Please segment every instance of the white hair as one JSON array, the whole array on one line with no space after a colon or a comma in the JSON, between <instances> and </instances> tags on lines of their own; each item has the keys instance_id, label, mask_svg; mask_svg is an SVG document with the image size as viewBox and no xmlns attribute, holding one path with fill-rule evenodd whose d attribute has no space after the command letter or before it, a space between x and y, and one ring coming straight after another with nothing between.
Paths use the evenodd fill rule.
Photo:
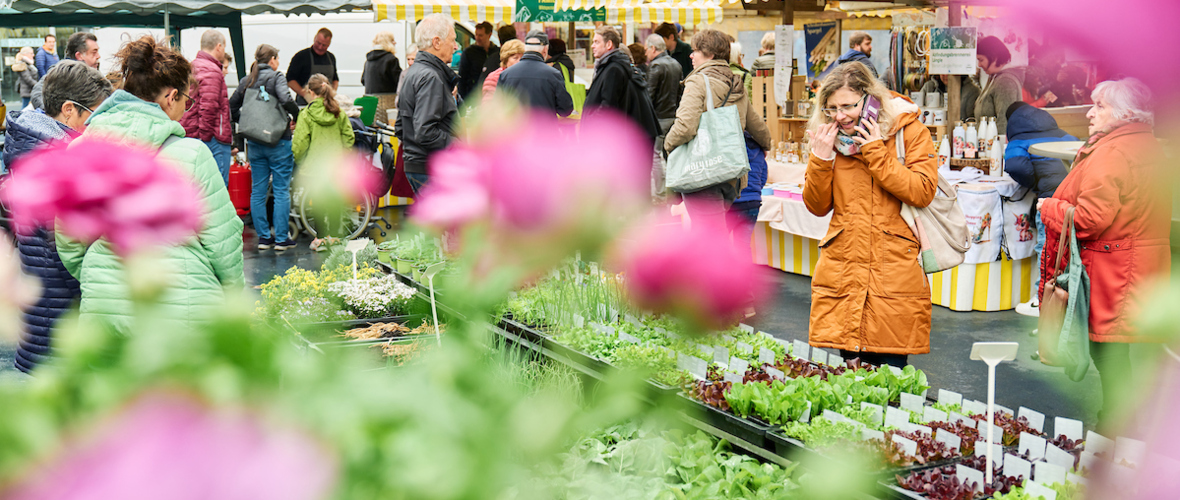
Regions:
<instances>
[{"instance_id":1,"label":"white hair","mask_svg":"<svg viewBox=\"0 0 1180 500\"><path fill-rule=\"evenodd\" d=\"M761 46L763 50L770 51L775 49L776 45L775 37L776 36L775 32L766 32L761 40Z\"/></svg>"},{"instance_id":2,"label":"white hair","mask_svg":"<svg viewBox=\"0 0 1180 500\"><path fill-rule=\"evenodd\" d=\"M740 59L742 55L742 47L740 42L731 42L731 48L729 60L729 63L734 64L739 64Z\"/></svg>"},{"instance_id":3,"label":"white hair","mask_svg":"<svg viewBox=\"0 0 1180 500\"><path fill-rule=\"evenodd\" d=\"M1112 117L1119 122L1139 122L1154 126L1154 114L1151 110L1152 104L1152 91L1143 83L1139 80L1134 78L1126 78L1119 80L1104 81L1098 84L1092 92L1091 97L1094 102L1102 101L1105 105L1111 109Z\"/></svg>"},{"instance_id":4,"label":"white hair","mask_svg":"<svg viewBox=\"0 0 1180 500\"><path fill-rule=\"evenodd\" d=\"M212 50L219 44L225 45L225 37L221 32L211 29L206 31L201 35L200 42L200 48L207 51Z\"/></svg>"},{"instance_id":5,"label":"white hair","mask_svg":"<svg viewBox=\"0 0 1180 500\"><path fill-rule=\"evenodd\" d=\"M658 51L667 51L667 46L666 41L660 35L652 33L645 40L645 46L648 48L654 49Z\"/></svg>"},{"instance_id":6,"label":"white hair","mask_svg":"<svg viewBox=\"0 0 1180 500\"><path fill-rule=\"evenodd\" d=\"M430 48L435 37L445 41L454 30L454 22L451 17L444 14L439 13L429 15L425 17L420 21L415 30L415 36L419 50L425 50Z\"/></svg>"}]
</instances>

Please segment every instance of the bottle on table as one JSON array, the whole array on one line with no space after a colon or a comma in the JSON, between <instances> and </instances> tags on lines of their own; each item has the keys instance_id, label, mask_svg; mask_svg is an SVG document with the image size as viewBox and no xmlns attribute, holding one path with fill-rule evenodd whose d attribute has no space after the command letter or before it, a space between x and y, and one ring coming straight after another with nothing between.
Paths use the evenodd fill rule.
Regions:
<instances>
[{"instance_id":1,"label":"bottle on table","mask_svg":"<svg viewBox=\"0 0 1180 500\"><path fill-rule=\"evenodd\" d=\"M961 121L957 121L952 133L953 137L953 158L960 159L964 158L965 135L965 131Z\"/></svg>"}]
</instances>

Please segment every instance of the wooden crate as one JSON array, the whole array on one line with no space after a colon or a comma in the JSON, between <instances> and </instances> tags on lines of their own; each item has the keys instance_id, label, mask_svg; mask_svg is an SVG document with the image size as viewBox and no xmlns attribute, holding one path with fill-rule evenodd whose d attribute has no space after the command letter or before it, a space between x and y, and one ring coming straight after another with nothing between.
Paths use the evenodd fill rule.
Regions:
<instances>
[{"instance_id":1,"label":"wooden crate","mask_svg":"<svg viewBox=\"0 0 1180 500\"><path fill-rule=\"evenodd\" d=\"M1091 105L1081 105L1079 106L1073 106L1053 108L1044 108L1057 122L1059 128L1076 137L1083 140L1089 137L1089 119L1085 116L1091 107Z\"/></svg>"},{"instance_id":2,"label":"wooden crate","mask_svg":"<svg viewBox=\"0 0 1180 500\"><path fill-rule=\"evenodd\" d=\"M774 76L758 76L753 78L753 94L751 98L755 109L766 123L770 131L770 134L773 140L780 141L780 127L778 118L782 116L782 110L775 101L774 96Z\"/></svg>"}]
</instances>

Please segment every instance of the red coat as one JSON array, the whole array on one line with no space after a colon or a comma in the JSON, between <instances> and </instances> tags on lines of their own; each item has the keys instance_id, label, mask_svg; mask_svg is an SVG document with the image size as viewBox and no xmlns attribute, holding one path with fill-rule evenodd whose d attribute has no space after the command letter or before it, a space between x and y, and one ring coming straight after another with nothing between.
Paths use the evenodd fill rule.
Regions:
<instances>
[{"instance_id":1,"label":"red coat","mask_svg":"<svg viewBox=\"0 0 1180 500\"><path fill-rule=\"evenodd\" d=\"M1075 207L1074 223L1082 262L1091 280L1090 339L1099 342L1147 342L1160 340L1146 338L1136 331L1133 323L1137 317L1141 296L1156 280L1169 278L1171 266L1169 240L1172 204L1171 183L1162 159L1162 151L1148 124L1132 123L1121 127L1080 151L1072 169L1057 189L1053 197L1045 200L1041 213L1046 229L1046 240L1042 260L1042 285L1055 262L1065 209Z\"/></svg>"},{"instance_id":2,"label":"red coat","mask_svg":"<svg viewBox=\"0 0 1180 500\"><path fill-rule=\"evenodd\" d=\"M214 138L225 144L232 144L232 134L228 90L222 70L222 63L206 52L200 50L192 62L194 76L198 84L189 94L194 100L193 107L183 115L180 121L186 132L187 137L208 141Z\"/></svg>"}]
</instances>

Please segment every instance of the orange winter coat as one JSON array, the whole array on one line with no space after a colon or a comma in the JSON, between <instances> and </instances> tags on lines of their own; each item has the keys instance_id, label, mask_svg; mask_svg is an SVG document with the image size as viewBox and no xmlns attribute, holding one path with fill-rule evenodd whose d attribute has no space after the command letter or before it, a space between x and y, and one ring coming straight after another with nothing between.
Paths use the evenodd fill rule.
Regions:
<instances>
[{"instance_id":1,"label":"orange winter coat","mask_svg":"<svg viewBox=\"0 0 1180 500\"><path fill-rule=\"evenodd\" d=\"M1042 258L1042 288L1056 259L1065 212L1070 206L1075 207L1074 224L1081 260L1090 278L1090 339L1097 342L1158 342L1164 339L1145 337L1135 331L1134 324L1143 295L1157 280L1165 280L1170 276L1171 260L1169 241L1172 208L1171 179L1162 151L1148 124L1132 123L1120 127L1080 150L1073 166L1052 197L1045 200L1040 213L1046 229L1046 241Z\"/></svg>"},{"instance_id":2,"label":"orange winter coat","mask_svg":"<svg viewBox=\"0 0 1180 500\"><path fill-rule=\"evenodd\" d=\"M834 212L828 231L820 243L820 255L813 278L809 341L812 346L888 354L919 354L928 352L931 317L931 294L927 278L918 261L919 247L917 239L900 215L901 203L923 208L931 203L937 188L937 156L930 132L917 119L918 108L902 96L894 94L881 111L882 140L867 143L858 154L849 157L838 153L832 162L812 155L806 171L803 198L808 211L818 216ZM896 156L896 132L902 129L905 142L905 165L899 163Z\"/></svg>"}]
</instances>

